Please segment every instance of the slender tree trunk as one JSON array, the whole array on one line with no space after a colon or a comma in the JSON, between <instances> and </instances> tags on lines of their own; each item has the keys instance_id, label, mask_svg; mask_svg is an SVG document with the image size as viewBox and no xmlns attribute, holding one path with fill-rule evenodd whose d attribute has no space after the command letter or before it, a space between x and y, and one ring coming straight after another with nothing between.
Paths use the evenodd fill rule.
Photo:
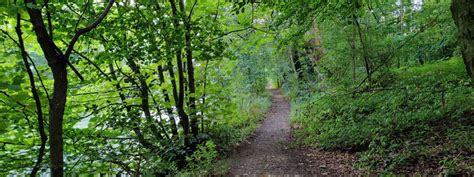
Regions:
<instances>
[{"instance_id":1,"label":"slender tree trunk","mask_svg":"<svg viewBox=\"0 0 474 177\"><path fill-rule=\"evenodd\" d=\"M370 88L372 83L372 77L371 79L372 74L369 54L368 53L367 48L361 28L359 23L355 15L353 15L353 21L357 28L357 30L363 51L364 64L365 66L367 77L368 85L369 83L368 88Z\"/></svg>"},{"instance_id":2,"label":"slender tree trunk","mask_svg":"<svg viewBox=\"0 0 474 177\"><path fill-rule=\"evenodd\" d=\"M290 59L292 68L294 72L295 75L298 76L298 72L295 66L295 61L293 53L293 49L291 47L288 51L288 55Z\"/></svg>"},{"instance_id":3,"label":"slender tree trunk","mask_svg":"<svg viewBox=\"0 0 474 177\"><path fill-rule=\"evenodd\" d=\"M189 119L187 114L185 113L184 108L184 90L185 84L184 73L181 48L176 49L177 70L178 72L178 100L177 104L178 115L180 116L184 134L186 137L189 133ZM175 23L175 27L178 28L179 26L178 17L177 19L178 13L177 8L174 0L170 0L173 13L173 14L175 18L174 23ZM185 143L189 145L189 138L185 138Z\"/></svg>"},{"instance_id":4,"label":"slender tree trunk","mask_svg":"<svg viewBox=\"0 0 474 177\"><path fill-rule=\"evenodd\" d=\"M349 43L351 50L352 66L352 83L355 84L356 80L356 48L355 42L356 38L355 33L355 29L353 28L352 36L349 39ZM355 26L354 24L353 26Z\"/></svg>"},{"instance_id":5,"label":"slender tree trunk","mask_svg":"<svg viewBox=\"0 0 474 177\"><path fill-rule=\"evenodd\" d=\"M28 60L28 56L26 52L22 36L21 26L20 23L21 21L20 14L17 14L17 22L16 31L18 38L18 43L23 61L26 70L28 75L31 88L31 92L35 101L36 108L36 112L38 117L38 131L40 135L40 138L41 142L39 152L38 150L37 160L30 174L31 177L34 177L40 169L43 158L45 154L45 148L47 141L47 136L45 132L44 121L42 107L38 92L35 85L34 76L29 64Z\"/></svg>"},{"instance_id":6,"label":"slender tree trunk","mask_svg":"<svg viewBox=\"0 0 474 177\"><path fill-rule=\"evenodd\" d=\"M173 99L174 99L176 105L178 102L178 92L175 76L173 66L171 60L172 59L169 59L167 65L168 69L167 69L169 74L172 86Z\"/></svg>"},{"instance_id":7,"label":"slender tree trunk","mask_svg":"<svg viewBox=\"0 0 474 177\"><path fill-rule=\"evenodd\" d=\"M141 102L141 106L142 110L144 113L146 120L149 125L154 136L158 139L163 139L163 137L157 127L153 118L151 114L149 103L149 91L145 76L142 75L138 66L135 62L130 59L127 59L127 63L130 67L136 76L137 74L138 76L139 85L141 96L140 94ZM162 132L165 133L167 132Z\"/></svg>"},{"instance_id":8,"label":"slender tree trunk","mask_svg":"<svg viewBox=\"0 0 474 177\"><path fill-rule=\"evenodd\" d=\"M458 40L461 50L466 70L471 80L471 84L474 88L474 27L474 1L470 0L452 0L451 8L452 16L456 25L458 28Z\"/></svg>"},{"instance_id":9,"label":"slender tree trunk","mask_svg":"<svg viewBox=\"0 0 474 177\"><path fill-rule=\"evenodd\" d=\"M204 68L203 87L202 106L203 104L205 107L206 103L206 94L207 78L207 73L209 61L209 59L206 59L205 70ZM201 132L203 133L205 132L204 115L204 110L202 110L201 113Z\"/></svg>"},{"instance_id":10,"label":"slender tree trunk","mask_svg":"<svg viewBox=\"0 0 474 177\"><path fill-rule=\"evenodd\" d=\"M173 96L175 103L175 105L178 111L178 116L182 119L187 117L181 117L182 113L180 113L180 109L182 109L183 108L178 108L179 97L176 82L174 71L172 63L172 59L168 59L168 61L167 66L169 75L171 79L172 88ZM178 154L176 160L177 158L177 165L178 169L181 169L185 167L186 165L186 158L184 154ZM188 145L189 141L187 138L187 134L184 135L185 145ZM183 132L185 132L185 128L183 125ZM189 131L189 130L190 129L186 130Z\"/></svg>"},{"instance_id":11,"label":"slender tree trunk","mask_svg":"<svg viewBox=\"0 0 474 177\"><path fill-rule=\"evenodd\" d=\"M175 136L177 136L178 135L176 122L174 117L172 108L170 107L166 107L166 109L168 116L170 120L172 134ZM160 82L160 86L165 83L164 77L164 73L163 68L160 64L157 69L158 69L158 74ZM167 89L163 89L164 99L165 102L170 103L172 103L169 101L171 101L167 92Z\"/></svg>"},{"instance_id":12,"label":"slender tree trunk","mask_svg":"<svg viewBox=\"0 0 474 177\"><path fill-rule=\"evenodd\" d=\"M181 119L181 125L183 128L183 130L185 138L185 144L189 145L190 141L188 136L189 134L189 128L190 124L189 122L189 118L184 109L184 89L185 85L184 72L182 58L181 54L182 55L181 51L177 51L176 54L177 63L178 79L178 101L176 105L177 105L178 114Z\"/></svg>"},{"instance_id":13,"label":"slender tree trunk","mask_svg":"<svg viewBox=\"0 0 474 177\"><path fill-rule=\"evenodd\" d=\"M400 36L403 36L404 34L403 25L404 27L404 5L403 0L399 0L400 4L399 9L399 18L400 32ZM400 68L401 66L401 58L399 57L397 57L397 67Z\"/></svg>"},{"instance_id":14,"label":"slender tree trunk","mask_svg":"<svg viewBox=\"0 0 474 177\"><path fill-rule=\"evenodd\" d=\"M193 50L191 45L192 41L191 36L191 18L192 14L189 14L189 18L188 19L185 15L185 9L183 0L180 0L179 3L180 9L183 15L183 19L186 31L185 34L185 46L187 70L188 79L189 99L189 105L190 111L189 115L190 119L190 123L191 131L194 137L196 137L198 133L198 128L196 110L195 86L194 70L193 61Z\"/></svg>"},{"instance_id":15,"label":"slender tree trunk","mask_svg":"<svg viewBox=\"0 0 474 177\"><path fill-rule=\"evenodd\" d=\"M400 4L399 11L400 15L399 13L400 30L400 34L403 35L404 31L403 29L405 28L403 28L404 24L404 4L403 0L399 0Z\"/></svg>"},{"instance_id":16,"label":"slender tree trunk","mask_svg":"<svg viewBox=\"0 0 474 177\"><path fill-rule=\"evenodd\" d=\"M178 86L179 84L178 91L178 96L176 105L178 113L178 115L180 118L180 123L183 129L184 139L184 143L186 147L190 147L189 127L190 125L189 118L184 109L184 95L185 89L184 91L185 84L183 64L182 57L182 49L183 48L179 47L176 50L176 57L178 77ZM175 28L179 29L179 20L178 18L179 16L175 1L176 0L169 0L171 5L172 12L174 19L173 23L174 23ZM185 158L183 155L182 157L178 157L178 168L180 169L184 168L186 164ZM184 14L179 14L182 15Z\"/></svg>"},{"instance_id":17,"label":"slender tree trunk","mask_svg":"<svg viewBox=\"0 0 474 177\"><path fill-rule=\"evenodd\" d=\"M304 77L301 69L302 69L301 63L299 59L299 55L297 49L296 51L296 47L295 46L292 50L292 60L294 67L295 73L296 73L298 78L300 79L304 79L302 78Z\"/></svg>"},{"instance_id":18,"label":"slender tree trunk","mask_svg":"<svg viewBox=\"0 0 474 177\"><path fill-rule=\"evenodd\" d=\"M139 123L135 121L131 121L133 122L132 128L136 135L140 144L141 144L146 148L150 150L152 150L156 149L156 147L145 139L141 132ZM138 117L138 114L132 112L131 106L127 105L125 96L122 92L123 89L122 88L120 84L121 83L116 82L118 83L115 86L116 88L119 92L119 96L121 100L121 101L125 106L127 113L130 117ZM111 73L111 77L114 81L118 81L116 73L112 63L111 64L110 62L109 67Z\"/></svg>"}]
</instances>

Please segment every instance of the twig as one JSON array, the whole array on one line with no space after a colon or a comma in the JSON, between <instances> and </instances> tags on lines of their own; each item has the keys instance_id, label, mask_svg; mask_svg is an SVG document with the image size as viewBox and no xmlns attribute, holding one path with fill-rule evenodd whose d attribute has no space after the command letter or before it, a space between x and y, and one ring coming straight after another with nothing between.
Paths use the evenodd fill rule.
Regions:
<instances>
[{"instance_id":1,"label":"twig","mask_svg":"<svg viewBox=\"0 0 474 177\"><path fill-rule=\"evenodd\" d=\"M196 6L198 0L195 0L192 7L188 16L188 20L191 21L192 14L195 6Z\"/></svg>"}]
</instances>

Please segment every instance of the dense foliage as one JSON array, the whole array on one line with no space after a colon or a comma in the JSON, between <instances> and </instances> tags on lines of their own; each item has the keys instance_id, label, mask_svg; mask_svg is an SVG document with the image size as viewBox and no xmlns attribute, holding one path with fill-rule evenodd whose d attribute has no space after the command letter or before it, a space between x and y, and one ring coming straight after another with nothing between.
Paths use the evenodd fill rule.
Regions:
<instances>
[{"instance_id":1,"label":"dense foliage","mask_svg":"<svg viewBox=\"0 0 474 177\"><path fill-rule=\"evenodd\" d=\"M256 127L258 121L270 104L270 95L265 90L267 73L263 70L256 70L263 61L256 62L257 55L227 48L234 38L229 31L242 27L238 23L247 19L242 16L235 16L228 8L233 4L225 2L203 1L171 1L163 2L107 2L113 7L104 7L108 3L94 2L12 2L2 3L2 23L1 98L1 149L0 164L1 174L30 174L46 171L48 162L59 149L53 150L55 144L45 143L59 133L64 155L64 168L67 173L94 173L169 174L210 168L218 152L225 152L233 145L245 139ZM28 20L31 15L28 8L44 10L43 24L59 55L65 57L70 48L71 55L58 60L69 60L68 67L76 71L68 74L67 99L63 117L54 117L54 108L47 104L56 105L58 89L55 84L60 82L49 69L56 70L52 59L42 57L47 53L39 35ZM61 119L61 133L50 129L57 120ZM82 35L75 44L67 40ZM251 76L246 75L249 69L256 69ZM39 138L42 132L50 137ZM86 34L80 31L92 27ZM23 48L18 41L24 41ZM62 165L57 162L51 165ZM101 13L106 15L97 17Z\"/></svg>"},{"instance_id":2,"label":"dense foliage","mask_svg":"<svg viewBox=\"0 0 474 177\"><path fill-rule=\"evenodd\" d=\"M267 91L268 87L281 87L292 101L292 120L298 143L330 151L348 151L358 154L357 168L407 172L431 169L448 174L472 170L474 146L474 93L473 34L469 33L474 23L468 12L472 12L473 3L465 0L455 0L451 3L395 0L376 2L358 0L333 2L312 0L267 1L186 0L78 1L72 2L37 0L0 1L0 139L0 176L11 174L34 176L49 173L56 176L87 173L145 175L192 175L216 173L225 173L226 167L216 161L252 134L271 103L271 94Z\"/></svg>"},{"instance_id":3,"label":"dense foliage","mask_svg":"<svg viewBox=\"0 0 474 177\"><path fill-rule=\"evenodd\" d=\"M288 78L284 87L293 101L293 123L302 129L296 130L300 143L328 150L347 151L357 153L359 158L357 167L375 170L382 169L392 171L407 172L418 171L428 173L444 173L449 174L472 170L473 156L473 119L474 95L460 50L456 43L456 29L451 16L449 3L402 3L398 2L341 4L301 3L300 7L288 9L284 16L301 23L298 27L285 20L281 25L292 27L282 39L283 43L291 45L282 52L290 51L288 57L298 58L291 63L288 75L295 74ZM296 16L291 14L309 4L309 12ZM313 17L315 11L320 12L315 23L301 20ZM338 8L338 12L324 8Z\"/></svg>"}]
</instances>

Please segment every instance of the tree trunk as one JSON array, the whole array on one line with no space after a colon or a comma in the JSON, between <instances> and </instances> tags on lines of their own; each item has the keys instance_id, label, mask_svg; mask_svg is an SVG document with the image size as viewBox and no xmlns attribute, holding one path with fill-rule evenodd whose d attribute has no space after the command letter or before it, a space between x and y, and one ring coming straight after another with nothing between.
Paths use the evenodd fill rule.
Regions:
<instances>
[{"instance_id":1,"label":"tree trunk","mask_svg":"<svg viewBox=\"0 0 474 177\"><path fill-rule=\"evenodd\" d=\"M183 64L182 57L182 49L183 48L179 47L176 50L177 71L178 73L178 86L179 84L178 96L176 106L178 113L179 118L180 116L180 123L183 129L184 137L184 143L187 148L190 144L189 131L190 122L189 124L189 118L184 109L184 95L185 89L184 91L185 84ZM179 28L178 15L178 11L177 9L175 0L169 0L170 2L174 21L173 21L175 28ZM185 167L186 163L184 156L182 157L178 157L178 168L181 169Z\"/></svg>"},{"instance_id":2,"label":"tree trunk","mask_svg":"<svg viewBox=\"0 0 474 177\"><path fill-rule=\"evenodd\" d=\"M363 51L364 64L365 66L367 76L368 88L370 88L372 83L372 77L371 79L372 73L371 69L370 58L367 49L366 43L365 42L364 37L362 34L362 30L358 21L358 20L354 14L353 17L353 21L357 28L357 30Z\"/></svg>"},{"instance_id":3,"label":"tree trunk","mask_svg":"<svg viewBox=\"0 0 474 177\"><path fill-rule=\"evenodd\" d=\"M354 27L353 30L351 37L349 39L349 43L351 50L352 67L352 84L355 84L356 82L356 53L357 55L355 41L356 40L355 31Z\"/></svg>"},{"instance_id":4,"label":"tree trunk","mask_svg":"<svg viewBox=\"0 0 474 177\"><path fill-rule=\"evenodd\" d=\"M303 79L304 76L303 76L301 63L299 59L299 55L297 49L296 51L296 47L295 46L292 50L292 57L291 57L295 72L297 75L298 79Z\"/></svg>"},{"instance_id":5,"label":"tree trunk","mask_svg":"<svg viewBox=\"0 0 474 177\"><path fill-rule=\"evenodd\" d=\"M68 79L67 78L67 65L65 60L59 60L59 61L54 64L50 64L53 73L54 83L54 89L53 96L52 100L50 104L49 122L50 156L51 171L54 176L63 176L63 170L64 166L63 157L63 128L62 126L65 107L67 94Z\"/></svg>"},{"instance_id":6,"label":"tree trunk","mask_svg":"<svg viewBox=\"0 0 474 177\"><path fill-rule=\"evenodd\" d=\"M186 18L185 9L183 0L180 0L180 1L179 5L184 18L183 19L185 26L186 31L185 34L185 47L186 57L187 71L188 79L189 99L189 103L190 113L188 114L190 118L191 122L190 123L191 131L194 137L196 137L198 133L198 127L196 111L195 84L194 72L193 59L193 52L191 44L192 41L191 36L191 15L193 14L189 14L189 18Z\"/></svg>"},{"instance_id":7,"label":"tree trunk","mask_svg":"<svg viewBox=\"0 0 474 177\"><path fill-rule=\"evenodd\" d=\"M178 136L177 128L175 118L174 119L173 111L171 107L166 107L166 109L168 116L170 120L172 135L174 136ZM158 74L160 82L160 86L165 83L164 77L164 73L163 68L160 64L157 69L158 69ZM171 101L168 94L167 89L163 89L164 99L165 102L170 103L171 103Z\"/></svg>"},{"instance_id":8,"label":"tree trunk","mask_svg":"<svg viewBox=\"0 0 474 177\"><path fill-rule=\"evenodd\" d=\"M158 128L155 123L151 114L149 103L149 91L145 76L141 74L140 69L136 63L131 59L127 59L127 63L130 67L134 74L138 76L138 79L139 83L137 83L137 87L138 86L140 90L141 106L142 110L144 113L146 120L150 127L153 135L158 139L163 139L163 137L158 129ZM162 132L165 133L167 132Z\"/></svg>"},{"instance_id":9,"label":"tree trunk","mask_svg":"<svg viewBox=\"0 0 474 177\"><path fill-rule=\"evenodd\" d=\"M178 94L176 82L175 76L171 59L168 59L167 68L169 75L171 81L172 87L173 98L175 102L175 104L178 103Z\"/></svg>"},{"instance_id":10,"label":"tree trunk","mask_svg":"<svg viewBox=\"0 0 474 177\"><path fill-rule=\"evenodd\" d=\"M400 32L400 36L403 36L404 34L404 27L403 29L404 23L404 7L403 0L399 0L400 4L399 5L399 18ZM397 57L397 68L400 68L401 66L401 61L400 57Z\"/></svg>"},{"instance_id":11,"label":"tree trunk","mask_svg":"<svg viewBox=\"0 0 474 177\"><path fill-rule=\"evenodd\" d=\"M52 71L54 82L53 90L54 90L52 99L50 105L49 118L50 160L51 173L53 177L62 177L64 164L63 159L63 148L62 125L66 101L67 91L67 85L68 81L67 76L67 65L64 56L58 52L55 44L49 36L44 25L42 15L40 10L32 8L27 8L30 19L37 37L37 40ZM25 3L34 3L30 0L25 0Z\"/></svg>"},{"instance_id":12,"label":"tree trunk","mask_svg":"<svg viewBox=\"0 0 474 177\"><path fill-rule=\"evenodd\" d=\"M403 37L404 31L404 27L403 29L404 23L404 4L403 0L399 0L400 4L399 11L400 15L399 13L399 21L400 29L400 33Z\"/></svg>"},{"instance_id":13,"label":"tree trunk","mask_svg":"<svg viewBox=\"0 0 474 177\"><path fill-rule=\"evenodd\" d=\"M132 112L131 106L127 105L125 96L122 92L123 89L118 81L117 76L116 74L112 62L111 64L110 62L109 67L111 74L111 78L115 81L117 81L117 84L115 86L116 88L119 92L119 96L121 100L122 104L123 103L129 117L138 117L138 114ZM156 149L156 147L145 139L141 132L139 123L136 121L132 121L132 128L136 135L140 144L144 146L146 148L152 151Z\"/></svg>"},{"instance_id":14,"label":"tree trunk","mask_svg":"<svg viewBox=\"0 0 474 177\"><path fill-rule=\"evenodd\" d=\"M203 85L203 90L202 101L202 105L206 106L206 94L207 78L207 73L209 63L209 59L206 59L205 70L204 68ZM204 115L204 110L201 110L201 132L203 133L205 132Z\"/></svg>"},{"instance_id":15,"label":"tree trunk","mask_svg":"<svg viewBox=\"0 0 474 177\"><path fill-rule=\"evenodd\" d=\"M31 88L31 92L35 101L36 108L36 112L38 117L38 131L40 135L41 145L40 143L40 148L38 152L37 160L30 174L31 177L34 177L40 169L43 158L45 154L45 148L47 141L47 136L45 132L44 121L42 107L38 92L35 86L34 76L29 64L28 60L28 56L26 52L22 36L21 26L20 23L21 21L20 14L17 14L17 22L16 31L18 38L18 43L25 68L27 72Z\"/></svg>"},{"instance_id":16,"label":"tree trunk","mask_svg":"<svg viewBox=\"0 0 474 177\"><path fill-rule=\"evenodd\" d=\"M34 7L36 8L25 7L28 13L36 35L37 40L52 71L54 81L53 92L53 96L50 103L49 116L49 124L50 166L52 177L62 177L64 165L63 156L63 129L62 125L66 102L68 85L67 71L68 57L79 37L96 27L105 17L114 3L114 0L110 0L108 5L102 14L90 25L84 28L78 30L68 46L68 48L65 55L61 52L54 42L51 35L52 31L48 35L43 19L41 9ZM24 4L31 4L36 6L37 4L35 0L24 0ZM82 78L73 67L73 69L76 73L82 80Z\"/></svg>"},{"instance_id":17,"label":"tree trunk","mask_svg":"<svg viewBox=\"0 0 474 177\"><path fill-rule=\"evenodd\" d=\"M470 77L472 86L474 86L474 43L474 1L470 0L452 0L451 8L452 16L456 25L458 28L458 39L467 73Z\"/></svg>"}]
</instances>

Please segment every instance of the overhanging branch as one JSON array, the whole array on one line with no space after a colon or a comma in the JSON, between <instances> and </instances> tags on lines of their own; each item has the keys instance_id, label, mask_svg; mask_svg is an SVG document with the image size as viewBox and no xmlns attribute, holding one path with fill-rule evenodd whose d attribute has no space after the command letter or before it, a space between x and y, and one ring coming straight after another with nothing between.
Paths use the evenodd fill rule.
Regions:
<instances>
[{"instance_id":1,"label":"overhanging branch","mask_svg":"<svg viewBox=\"0 0 474 177\"><path fill-rule=\"evenodd\" d=\"M100 16L96 19L93 23L86 27L78 30L75 34L74 36L69 43L69 44L65 53L65 58L68 59L70 55L73 50L75 44L81 35L91 31L92 29L96 28L99 24L106 16L110 10L115 0L109 0L109 2L107 6Z\"/></svg>"}]
</instances>

